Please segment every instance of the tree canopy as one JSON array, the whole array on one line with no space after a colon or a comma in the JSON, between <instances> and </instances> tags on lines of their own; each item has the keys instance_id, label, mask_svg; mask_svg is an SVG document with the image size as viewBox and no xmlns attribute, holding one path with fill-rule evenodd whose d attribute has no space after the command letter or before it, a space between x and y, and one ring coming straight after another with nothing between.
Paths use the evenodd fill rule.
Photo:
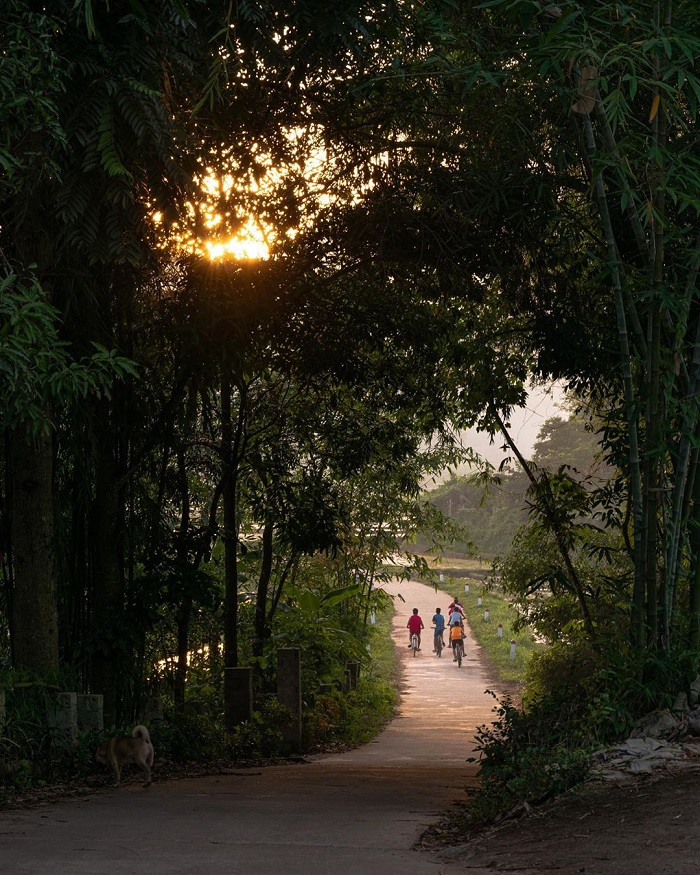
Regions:
<instances>
[{"instance_id":1,"label":"tree canopy","mask_svg":"<svg viewBox=\"0 0 700 875\"><path fill-rule=\"evenodd\" d=\"M74 665L88 688L103 690L109 719L130 713L166 663L178 705L184 704L189 653L205 644L228 669L253 658L262 685L284 614L323 602L351 621L357 650L381 566L407 536L440 521L419 497L425 474L459 461L455 430L475 426L507 441L529 484L531 524L512 578L568 593L547 623L579 623L581 637L596 642L626 615L626 641L638 660L700 645L698 486L698 161L696 145L698 12L692 2L667 3L403 2L244 2L218 10L199 0L36 2L7 0L0 37L0 98L4 114L0 146L0 373L4 400L3 603L5 661L36 672ZM595 493L581 486L544 451L527 461L509 434L509 417L532 379L563 379L588 413L615 476ZM257 243L256 258L207 258L248 235ZM547 544L548 573L524 560ZM46 640L33 644L37 612ZM582 537L594 523L606 537Z\"/></svg>"}]
</instances>

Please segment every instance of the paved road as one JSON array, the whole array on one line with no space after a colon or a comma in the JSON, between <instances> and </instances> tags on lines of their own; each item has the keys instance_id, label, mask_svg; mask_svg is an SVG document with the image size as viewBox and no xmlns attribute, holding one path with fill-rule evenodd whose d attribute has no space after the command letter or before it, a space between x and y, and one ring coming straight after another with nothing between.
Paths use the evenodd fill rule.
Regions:
<instances>
[{"instance_id":1,"label":"paved road","mask_svg":"<svg viewBox=\"0 0 700 875\"><path fill-rule=\"evenodd\" d=\"M484 692L489 685L479 661L477 645L469 638L466 661L459 670L447 650L439 660L431 652L431 634L424 638L422 652L414 659L408 649L405 625L412 608L417 606L428 628L436 605L446 610L451 595L416 583L388 584L391 593L401 593L405 601L398 599L394 633L404 669L402 697L398 716L374 742L346 754L314 757L309 763L240 771L230 775L157 783L157 757L154 783L148 790L134 784L36 810L0 813L0 875L122 875L215 875L219 873L306 875L449 875L465 870L458 860L446 863L433 854L411 850L417 838L474 780L475 768L465 762L473 751L471 740L476 727L492 719L493 699Z\"/></svg>"}]
</instances>

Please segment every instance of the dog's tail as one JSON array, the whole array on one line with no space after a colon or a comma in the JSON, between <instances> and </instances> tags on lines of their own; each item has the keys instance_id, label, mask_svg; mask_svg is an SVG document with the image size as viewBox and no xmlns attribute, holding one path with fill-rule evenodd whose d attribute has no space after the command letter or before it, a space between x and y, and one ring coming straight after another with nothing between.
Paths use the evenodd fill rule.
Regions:
<instances>
[{"instance_id":1,"label":"dog's tail","mask_svg":"<svg viewBox=\"0 0 700 875\"><path fill-rule=\"evenodd\" d=\"M134 727L131 733L132 737L141 737L146 741L150 743L150 735L148 729L144 726L139 724Z\"/></svg>"}]
</instances>

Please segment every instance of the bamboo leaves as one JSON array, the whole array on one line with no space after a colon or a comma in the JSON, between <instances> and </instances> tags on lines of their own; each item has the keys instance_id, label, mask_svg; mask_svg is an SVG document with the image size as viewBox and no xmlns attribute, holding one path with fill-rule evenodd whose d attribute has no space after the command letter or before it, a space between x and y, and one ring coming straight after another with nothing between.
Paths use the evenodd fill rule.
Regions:
<instances>
[{"instance_id":1,"label":"bamboo leaves","mask_svg":"<svg viewBox=\"0 0 700 875\"><path fill-rule=\"evenodd\" d=\"M58 311L47 302L44 294L36 279L22 280L12 273L0 280L0 396L4 399L0 411L0 431L27 424L35 433L48 433L53 427L52 405L66 406L90 395L109 397L112 380L137 375L133 362L95 343L93 356L78 362L71 360L69 344L58 338Z\"/></svg>"}]
</instances>

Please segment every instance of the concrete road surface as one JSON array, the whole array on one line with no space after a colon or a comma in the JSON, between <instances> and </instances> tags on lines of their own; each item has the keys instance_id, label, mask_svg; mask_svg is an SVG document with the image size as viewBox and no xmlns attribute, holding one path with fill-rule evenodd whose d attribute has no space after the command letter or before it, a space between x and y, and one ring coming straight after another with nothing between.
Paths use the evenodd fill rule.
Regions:
<instances>
[{"instance_id":1,"label":"concrete road surface","mask_svg":"<svg viewBox=\"0 0 700 875\"><path fill-rule=\"evenodd\" d=\"M0 814L0 875L167 875L214 875L218 873L249 875L451 875L465 870L459 859L445 863L435 854L412 850L419 834L456 800L464 797L464 787L474 782L475 767L465 761L473 753L472 738L476 727L493 719L493 698L485 693L489 684L479 660L478 648L470 637L467 643L467 658L460 670L447 649L439 660L432 652L430 620L437 605L445 612L451 600L450 594L414 582L386 585L391 594L401 593L405 601L398 600L393 632L403 664L403 688L398 716L374 742L345 754L313 757L308 763L236 771L229 775L157 783L157 750L153 785L146 789L133 784L29 811L11 811ZM413 607L417 607L427 627L421 652L414 658L408 648L407 619Z\"/></svg>"}]
</instances>

